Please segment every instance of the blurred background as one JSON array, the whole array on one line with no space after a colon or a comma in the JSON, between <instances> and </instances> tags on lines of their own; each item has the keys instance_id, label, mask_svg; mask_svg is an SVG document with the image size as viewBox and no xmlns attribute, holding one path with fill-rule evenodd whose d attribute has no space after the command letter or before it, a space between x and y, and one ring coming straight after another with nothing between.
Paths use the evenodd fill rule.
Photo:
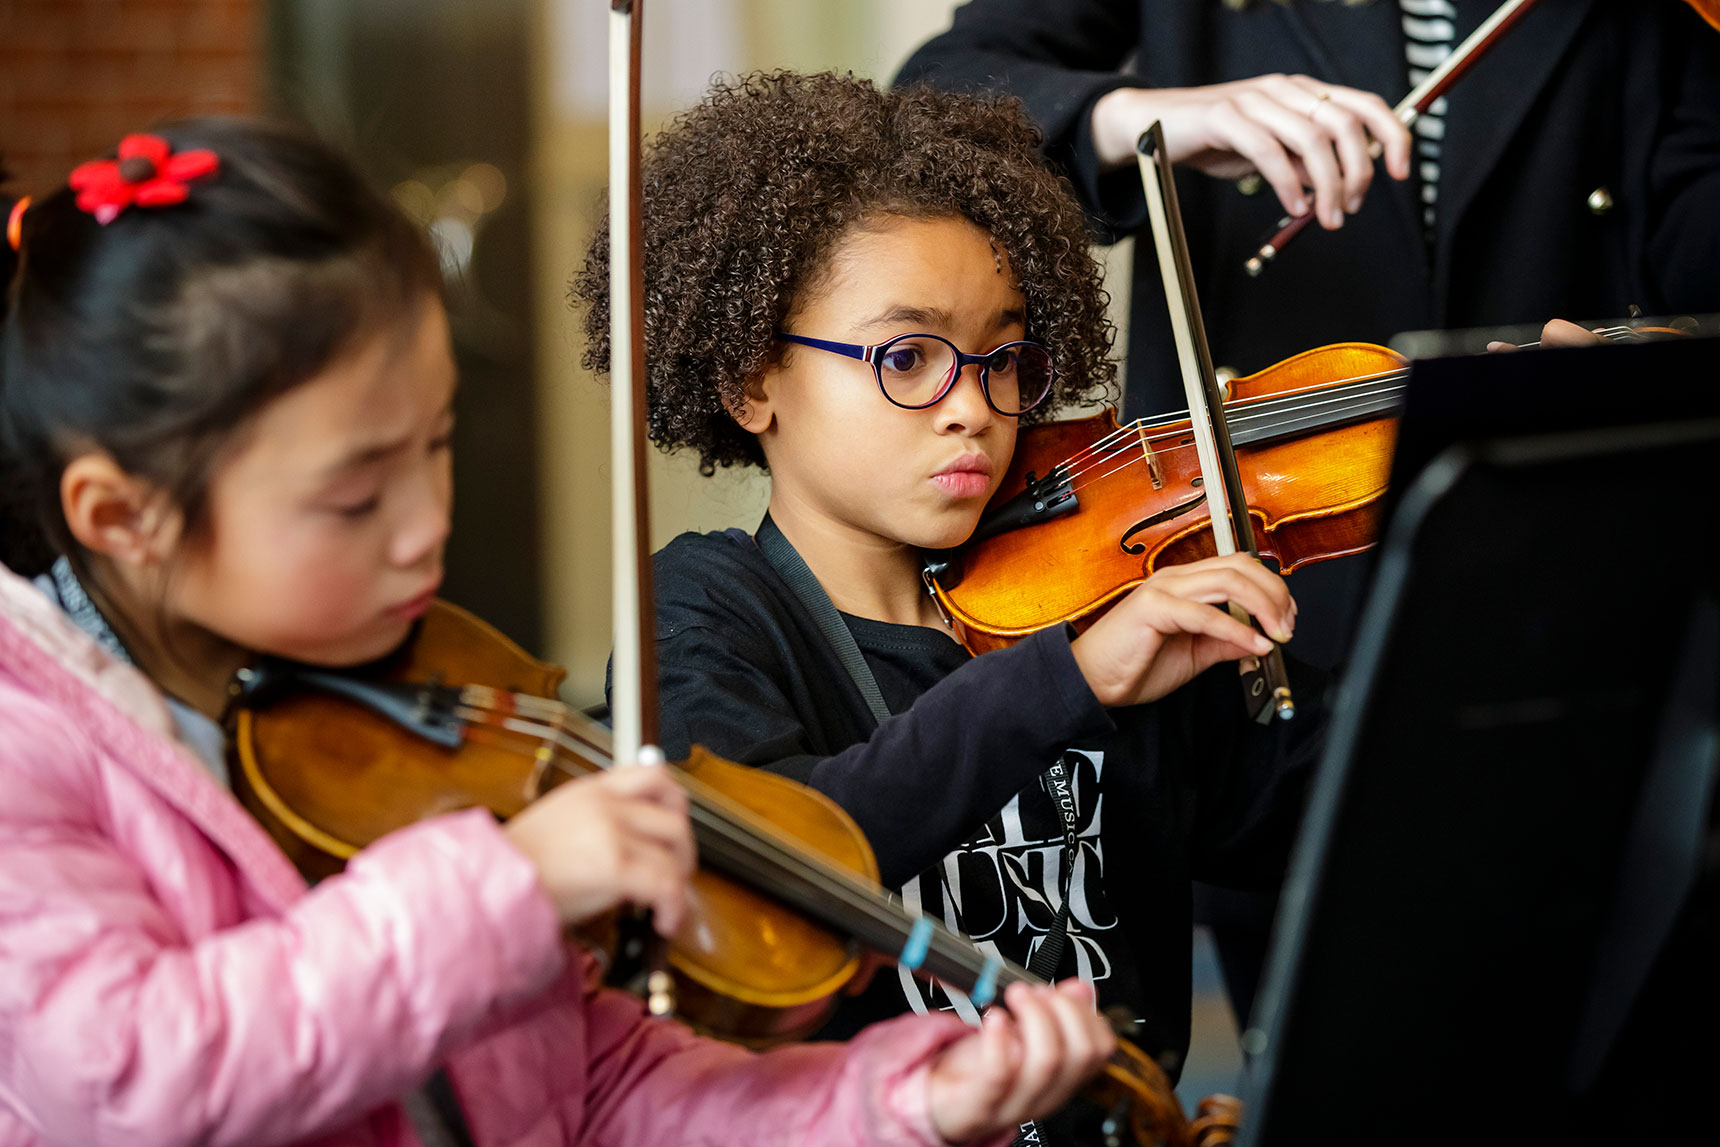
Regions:
<instances>
[{"instance_id":1,"label":"blurred background","mask_svg":"<svg viewBox=\"0 0 1720 1147\"><path fill-rule=\"evenodd\" d=\"M76 164L110 150L124 134L173 117L257 112L296 120L344 148L436 237L443 256L462 381L456 451L458 495L445 595L481 614L538 655L569 667L567 699L581 706L600 701L610 639L608 388L580 369L580 318L567 303L567 282L603 212L606 181L607 5L603 0L0 0L0 153L20 193L51 191ZM792 0L647 0L643 92L647 129L699 99L713 74L772 68L847 70L886 83L915 46L946 27L957 0L869 0L861 4ZM765 506L765 484L749 471L700 478L694 459L655 456L652 488L654 547L685 531L755 526ZM1188 1097L1233 1087L1240 1062L1234 1027L1204 935L1197 932L1195 1043L1180 1090ZM1110 276L1114 315L1122 327L1127 310L1129 251L1099 251L1122 274Z\"/></svg>"}]
</instances>

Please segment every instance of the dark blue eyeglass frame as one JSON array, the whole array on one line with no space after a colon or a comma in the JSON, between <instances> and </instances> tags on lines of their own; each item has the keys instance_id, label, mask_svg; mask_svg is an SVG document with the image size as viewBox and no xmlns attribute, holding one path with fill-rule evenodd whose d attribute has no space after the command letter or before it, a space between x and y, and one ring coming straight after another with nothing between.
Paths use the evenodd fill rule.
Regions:
<instances>
[{"instance_id":1,"label":"dark blue eyeglass frame","mask_svg":"<svg viewBox=\"0 0 1720 1147\"><path fill-rule=\"evenodd\" d=\"M984 353L970 354L962 351L948 339L929 333L915 332L898 335L880 344L854 344L806 337L778 331L776 336L779 340L860 360L871 366L881 394L892 404L904 409L917 410L933 407L946 396L963 370L970 364L979 365L981 391L987 406L1001 417L1019 417L1035 409L1049 397L1056 376L1055 363L1048 348L1029 340L1019 340L999 345ZM910 404L899 401L890 394L883 380L880 362L895 344L912 339L930 339L946 345L955 355L955 365L931 399L922 403ZM1045 352L1048 365L1044 392L1017 411L1003 410L993 401L989 385L989 362L998 352L1019 347L1030 347Z\"/></svg>"}]
</instances>

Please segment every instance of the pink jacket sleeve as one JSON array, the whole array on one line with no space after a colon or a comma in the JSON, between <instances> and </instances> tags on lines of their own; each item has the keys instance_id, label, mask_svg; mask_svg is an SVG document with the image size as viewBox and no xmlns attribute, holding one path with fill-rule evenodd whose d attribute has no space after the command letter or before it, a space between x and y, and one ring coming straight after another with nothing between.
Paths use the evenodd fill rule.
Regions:
<instances>
[{"instance_id":1,"label":"pink jacket sleeve","mask_svg":"<svg viewBox=\"0 0 1720 1147\"><path fill-rule=\"evenodd\" d=\"M872 1026L846 1044L811 1043L786 1046L761 1054L700 1038L678 1024L639 1022L639 1002L612 992L595 992L586 1002L592 1042L586 1101L587 1141L609 1147L668 1147L672 1144L833 1145L865 1144L928 1147L943 1143L932 1126L927 1096L928 1065L934 1055L971 1031L952 1015L908 1016Z\"/></svg>"},{"instance_id":2,"label":"pink jacket sleeve","mask_svg":"<svg viewBox=\"0 0 1720 1147\"><path fill-rule=\"evenodd\" d=\"M380 841L277 918L256 919L190 939L143 874L164 880L160 857L182 852L189 867L225 863L190 826L174 817L132 818L123 812L152 795L101 763L88 740L54 722L52 713L25 703L0 706L0 1093L19 1116L57 1141L82 1144L265 1143L288 1141L330 1128L416 1085L445 1052L510 1005L541 991L565 964L556 921L528 863L506 843L488 814L476 811L436 818ZM136 862L139 849L156 857L154 869ZM220 884L193 871L186 885Z\"/></svg>"}]
</instances>

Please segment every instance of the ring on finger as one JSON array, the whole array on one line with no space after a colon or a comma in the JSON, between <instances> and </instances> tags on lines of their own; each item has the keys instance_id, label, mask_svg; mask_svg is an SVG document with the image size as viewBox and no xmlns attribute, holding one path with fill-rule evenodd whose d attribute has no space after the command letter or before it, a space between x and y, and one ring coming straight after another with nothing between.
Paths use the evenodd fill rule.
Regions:
<instances>
[{"instance_id":1,"label":"ring on finger","mask_svg":"<svg viewBox=\"0 0 1720 1147\"><path fill-rule=\"evenodd\" d=\"M1330 99L1331 95L1329 91L1323 91L1316 96L1312 104L1304 115L1311 120L1319 109L1322 103Z\"/></svg>"}]
</instances>

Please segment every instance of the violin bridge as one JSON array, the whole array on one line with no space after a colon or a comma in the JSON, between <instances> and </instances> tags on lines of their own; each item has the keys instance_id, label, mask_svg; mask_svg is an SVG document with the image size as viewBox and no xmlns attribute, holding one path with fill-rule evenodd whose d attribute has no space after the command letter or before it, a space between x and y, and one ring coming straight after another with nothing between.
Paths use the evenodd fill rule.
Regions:
<instances>
[{"instance_id":1,"label":"violin bridge","mask_svg":"<svg viewBox=\"0 0 1720 1147\"><path fill-rule=\"evenodd\" d=\"M1153 451L1148 438L1143 433L1140 438L1140 444L1144 459L1147 464L1153 490L1163 490L1165 483L1162 466L1158 457Z\"/></svg>"}]
</instances>

